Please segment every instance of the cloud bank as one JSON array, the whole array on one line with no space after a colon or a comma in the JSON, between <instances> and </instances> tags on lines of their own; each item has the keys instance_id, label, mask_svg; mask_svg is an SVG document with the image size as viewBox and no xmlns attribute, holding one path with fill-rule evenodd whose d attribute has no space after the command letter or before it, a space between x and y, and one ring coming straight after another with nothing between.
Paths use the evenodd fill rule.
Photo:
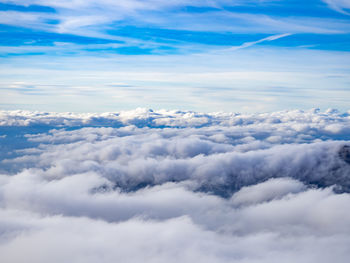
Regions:
<instances>
[{"instance_id":1,"label":"cloud bank","mask_svg":"<svg viewBox=\"0 0 350 263\"><path fill-rule=\"evenodd\" d=\"M133 111L99 114L50 113L21 111L1 111L0 116L0 161L0 254L3 262L180 262L281 262L347 262L349 256L350 232L350 177L350 115L333 110L287 111L264 114L208 113L138 109Z\"/></svg>"}]
</instances>

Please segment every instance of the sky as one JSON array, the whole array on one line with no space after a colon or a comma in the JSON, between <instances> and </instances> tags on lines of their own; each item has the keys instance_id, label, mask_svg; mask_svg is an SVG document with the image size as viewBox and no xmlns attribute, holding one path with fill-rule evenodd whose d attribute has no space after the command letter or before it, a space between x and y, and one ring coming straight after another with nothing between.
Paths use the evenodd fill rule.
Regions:
<instances>
[{"instance_id":1,"label":"sky","mask_svg":"<svg viewBox=\"0 0 350 263\"><path fill-rule=\"evenodd\" d=\"M101 262L150 263L176 262L231 263L296 263L349 263L350 252L350 0L117 0L0 0L0 257L2 262L21 263Z\"/></svg>"},{"instance_id":2,"label":"sky","mask_svg":"<svg viewBox=\"0 0 350 263\"><path fill-rule=\"evenodd\" d=\"M307 1L291 0L209 0L205 1L187 0L162 1L158 0L122 0L118 1L106 0L60 0L0 0L0 108L4 110L14 110L18 109L63 112L100 112L126 110L138 108L194 110L204 112L224 111L229 112L268 112L287 109L336 108L343 112L349 110L350 84L350 0L311 0Z\"/></svg>"}]
</instances>

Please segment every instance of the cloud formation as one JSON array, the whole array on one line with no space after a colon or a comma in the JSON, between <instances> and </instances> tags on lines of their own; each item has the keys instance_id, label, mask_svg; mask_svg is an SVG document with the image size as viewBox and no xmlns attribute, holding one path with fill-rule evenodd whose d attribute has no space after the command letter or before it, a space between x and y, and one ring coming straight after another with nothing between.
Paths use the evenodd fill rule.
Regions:
<instances>
[{"instance_id":1,"label":"cloud formation","mask_svg":"<svg viewBox=\"0 0 350 263\"><path fill-rule=\"evenodd\" d=\"M350 2L346 0L323 0L324 2L328 4L330 8L334 9L334 10L346 15L350 15L349 11L348 11L350 8Z\"/></svg>"},{"instance_id":2,"label":"cloud formation","mask_svg":"<svg viewBox=\"0 0 350 263\"><path fill-rule=\"evenodd\" d=\"M239 46L230 48L230 50L236 50L244 48L250 47L263 42L276 40L282 38L287 37L291 35L290 33L287 33L283 34L273 35L259 40L251 42L246 42Z\"/></svg>"},{"instance_id":3,"label":"cloud formation","mask_svg":"<svg viewBox=\"0 0 350 263\"><path fill-rule=\"evenodd\" d=\"M85 114L3 111L0 116L1 146L8 154L1 154L0 197L0 253L4 262L97 262L109 262L117 260L123 262L192 262L197 259L203 262L278 262L283 258L285 262L347 262L349 255L348 246L350 242L350 213L348 209L350 202L350 166L346 161L349 142L349 114L333 110L290 111L263 114L213 113L207 114L179 111L155 111L138 109L133 111L101 114Z\"/></svg>"}]
</instances>

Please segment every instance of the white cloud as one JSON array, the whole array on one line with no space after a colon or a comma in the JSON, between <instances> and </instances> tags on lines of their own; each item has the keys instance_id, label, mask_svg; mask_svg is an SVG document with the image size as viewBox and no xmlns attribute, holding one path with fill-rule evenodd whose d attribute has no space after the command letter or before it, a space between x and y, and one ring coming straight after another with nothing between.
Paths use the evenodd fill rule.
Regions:
<instances>
[{"instance_id":1,"label":"white cloud","mask_svg":"<svg viewBox=\"0 0 350 263\"><path fill-rule=\"evenodd\" d=\"M345 160L346 153L338 154L341 147L349 142L349 114L343 114L333 110L290 111L262 114L214 113L209 114L181 111L154 111L139 109L133 111L99 114L50 113L22 111L2 111L0 115L1 146L10 154L0 158L0 254L4 262L109 262L117 260L123 262L192 262L197 259L203 262L280 262L281 258L286 262L347 262L349 257L350 227L350 182L348 177L350 166Z\"/></svg>"},{"instance_id":2,"label":"white cloud","mask_svg":"<svg viewBox=\"0 0 350 263\"><path fill-rule=\"evenodd\" d=\"M247 187L244 187L232 196L231 200L234 205L248 205L260 203L264 202L268 202L274 199L279 199L286 196L288 194L293 193L297 193L301 192L305 189L305 185L298 181L292 180L288 178L279 178L277 179L271 179L265 182L255 185Z\"/></svg>"},{"instance_id":3,"label":"white cloud","mask_svg":"<svg viewBox=\"0 0 350 263\"><path fill-rule=\"evenodd\" d=\"M349 138L349 114L334 113L324 113L314 110L306 112L294 111L250 115L218 113L208 114L178 111L155 111L138 109L134 111L115 113L96 114L48 113L17 111L2 111L1 123L11 134L19 126L25 127L29 131L34 128L41 133L24 135L22 144L25 149L16 151L14 158L7 158L2 161L3 170L18 171L25 168L49 179L93 172L101 175L114 185L128 191L147 185L155 185L175 181L189 181L193 189L215 193L219 195L228 196L242 187L276 177L291 177L302 181L307 184L316 184L320 186L338 185L338 191L349 191L349 183L345 176L350 168L339 156L338 152ZM74 126L72 131L56 128ZM13 137L5 137L4 140L13 140ZM325 143L321 140L333 140Z\"/></svg>"},{"instance_id":4,"label":"white cloud","mask_svg":"<svg viewBox=\"0 0 350 263\"><path fill-rule=\"evenodd\" d=\"M116 259L126 262L179 262L191 262L195 259L204 262L277 262L283 257L285 262L328 262L336 257L338 262L347 262L349 237L349 218L348 207L350 200L348 195L336 195L327 190L312 190L290 195L282 199L239 208L231 207L226 200L217 200L215 206L208 204L209 197L201 197L195 194L181 191L168 193L175 202L170 204L166 194L153 189L153 201L142 194L138 194L138 201L133 201L135 197L128 195L113 198L114 202L121 202L125 204L124 209L136 211L141 218L131 218L116 222L110 222L89 217L69 216L69 208L65 208L62 215L48 215L46 210L39 213L22 210L1 209L0 224L2 231L0 250L3 260L10 262L58 262L66 261L75 262L109 262ZM119 214L123 214L123 208L112 203L109 207L100 207L101 211ZM89 211L94 207L93 196L85 195L90 201L85 209ZM144 218L158 212L162 213L156 220ZM71 202L76 203L76 192L70 192ZM178 213L172 215L167 211L177 209ZM153 207L144 206L150 200ZM67 192L62 188L61 197ZM194 207L191 199L197 199ZM38 246L42 252L37 253ZM137 210L143 207L148 210ZM105 199L100 205L106 204Z\"/></svg>"},{"instance_id":5,"label":"white cloud","mask_svg":"<svg viewBox=\"0 0 350 263\"><path fill-rule=\"evenodd\" d=\"M47 20L57 18L57 16L56 15L48 14L40 14L29 12L7 11L0 11L0 23L3 24L20 27L22 26L39 29L47 31L52 31L54 30L54 26L47 23L46 24ZM13 18L16 17L16 19Z\"/></svg>"},{"instance_id":6,"label":"white cloud","mask_svg":"<svg viewBox=\"0 0 350 263\"><path fill-rule=\"evenodd\" d=\"M57 32L114 39L113 35L105 32L113 25L125 20L132 25L141 25L153 26L171 29L218 32L255 33L280 34L284 32L301 33L348 33L348 25L343 21L328 18L298 17L283 17L276 15L232 12L224 10L224 7L257 4L263 1L225 1L220 0L208 1L179 0L173 1L146 0L148 1L133 0L113 1L109 0L67 1L56 1L28 0L24 1L12 0L2 2L26 6L31 5L41 5L54 8L58 12L49 15L59 22L54 25L46 23L47 14L38 12L29 14L24 14L17 12L21 20L11 19L12 10L7 15L7 11L3 12L2 24L19 25L27 27ZM214 7L217 9L205 14L186 12L180 8L189 7ZM344 12L345 1L328 1L329 5L333 8ZM42 23L31 23L33 19ZM25 17L29 20L22 21ZM270 0L264 2L274 2Z\"/></svg>"},{"instance_id":7,"label":"white cloud","mask_svg":"<svg viewBox=\"0 0 350 263\"><path fill-rule=\"evenodd\" d=\"M324 2L328 4L330 8L334 9L334 10L346 15L350 15L350 13L348 11L350 8L350 2L347 0L323 0Z\"/></svg>"},{"instance_id":8,"label":"white cloud","mask_svg":"<svg viewBox=\"0 0 350 263\"><path fill-rule=\"evenodd\" d=\"M274 35L270 36L256 41L243 43L242 45L235 47L230 48L230 50L236 50L249 47L263 42L276 40L282 38L292 35L289 33L284 33L286 34L282 34Z\"/></svg>"}]
</instances>

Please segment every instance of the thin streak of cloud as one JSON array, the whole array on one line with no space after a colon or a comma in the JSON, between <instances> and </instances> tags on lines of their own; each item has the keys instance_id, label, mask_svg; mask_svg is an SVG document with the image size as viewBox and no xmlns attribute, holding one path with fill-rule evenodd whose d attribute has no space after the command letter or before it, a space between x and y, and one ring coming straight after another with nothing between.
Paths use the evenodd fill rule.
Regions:
<instances>
[{"instance_id":1,"label":"thin streak of cloud","mask_svg":"<svg viewBox=\"0 0 350 263\"><path fill-rule=\"evenodd\" d=\"M236 50L250 47L263 42L267 42L276 40L282 38L292 35L291 33L287 33L283 34L273 35L259 40L251 42L246 42L239 46L235 47L233 47L227 50Z\"/></svg>"}]
</instances>

